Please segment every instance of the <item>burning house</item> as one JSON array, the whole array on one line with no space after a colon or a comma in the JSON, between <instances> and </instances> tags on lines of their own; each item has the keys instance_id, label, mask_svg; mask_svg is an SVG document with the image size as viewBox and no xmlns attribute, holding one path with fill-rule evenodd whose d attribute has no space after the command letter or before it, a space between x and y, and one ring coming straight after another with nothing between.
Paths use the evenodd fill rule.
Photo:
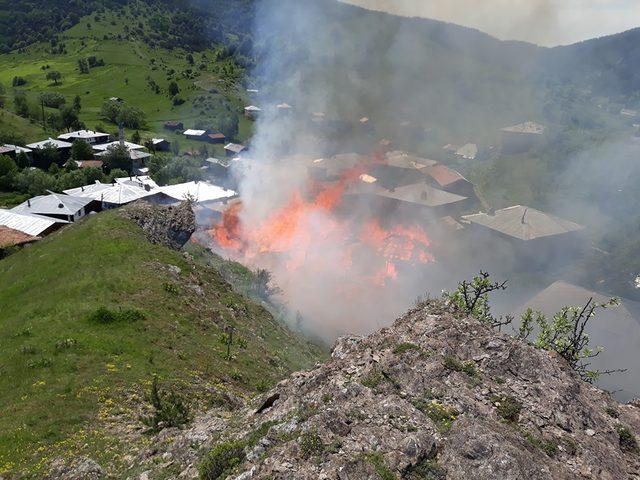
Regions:
<instances>
[{"instance_id":1,"label":"burning house","mask_svg":"<svg viewBox=\"0 0 640 480\"><path fill-rule=\"evenodd\" d=\"M493 214L481 213L463 216L463 222L469 226L469 230L477 234L479 238L485 237L489 241L502 241L513 249L515 256L533 265L545 263L552 259L565 262L579 252L582 241L581 233L585 227L575 223L529 207L519 205L495 211Z\"/></svg>"},{"instance_id":2,"label":"burning house","mask_svg":"<svg viewBox=\"0 0 640 480\"><path fill-rule=\"evenodd\" d=\"M417 157L403 152L395 151L387 154L382 161L372 165L370 170L371 174L379 180L379 184L388 189L413 184L420 181L426 180L424 169L437 163L433 160Z\"/></svg>"},{"instance_id":3,"label":"burning house","mask_svg":"<svg viewBox=\"0 0 640 480\"><path fill-rule=\"evenodd\" d=\"M501 129L502 137L502 150L503 154L512 154L525 153L541 143L544 138L546 127L534 122L527 122Z\"/></svg>"}]
</instances>

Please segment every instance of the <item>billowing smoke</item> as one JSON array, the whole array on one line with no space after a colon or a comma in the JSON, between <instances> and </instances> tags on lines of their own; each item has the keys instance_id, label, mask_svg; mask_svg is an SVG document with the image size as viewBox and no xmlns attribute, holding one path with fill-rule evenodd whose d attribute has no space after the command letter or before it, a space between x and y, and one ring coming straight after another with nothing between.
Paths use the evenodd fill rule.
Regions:
<instances>
[{"instance_id":1,"label":"billowing smoke","mask_svg":"<svg viewBox=\"0 0 640 480\"><path fill-rule=\"evenodd\" d=\"M271 272L295 327L330 340L343 333L366 333L389 324L421 295L436 296L484 268L497 279L512 279L507 296L495 297L496 312L517 314L528 299L558 279L603 292L633 290L636 272L625 272L620 285L603 285L595 274L606 268L606 253L587 245L583 261L570 261L563 254L527 257L514 243L458 226L442 218L489 208L481 199L450 210L426 207L392 208L369 195L352 195L375 186L367 185L368 175L385 180L384 165L391 157L407 159L393 150L405 150L417 163L448 162L474 180L490 175L504 180L500 190L505 199L484 188L492 207L499 208L519 203L532 205L588 226L594 237L633 212L627 191L638 191L633 182L640 176L635 160L637 149L621 138L611 142L598 135L610 126L596 114L586 116L591 125L575 123L585 117L561 94L557 99L533 76L541 50L527 45L505 44L480 33L432 21L392 17L327 0L260 0L255 13L254 52L256 66L248 82L253 104L260 107L249 152L233 163L242 204L233 206L213 230L214 244L221 254ZM530 154L537 160L497 155L500 127L535 119L547 124L547 148ZM610 355L602 368L628 367L634 373L614 384L634 393L640 365L629 365L628 344L618 366ZM478 143L482 148L475 160L453 160L441 147L448 144ZM554 18L541 1L539 16ZM416 170L414 183L425 183L425 176ZM521 172L508 162L523 162ZM509 184L518 185L516 201ZM615 159L615 168L601 159ZM589 144L582 150L575 142Z\"/></svg>"}]
</instances>

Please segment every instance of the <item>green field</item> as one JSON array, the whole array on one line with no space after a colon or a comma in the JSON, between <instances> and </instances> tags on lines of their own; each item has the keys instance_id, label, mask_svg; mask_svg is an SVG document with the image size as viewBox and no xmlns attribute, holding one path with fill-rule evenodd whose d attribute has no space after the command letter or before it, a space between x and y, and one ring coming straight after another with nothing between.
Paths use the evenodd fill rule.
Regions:
<instances>
[{"instance_id":1,"label":"green field","mask_svg":"<svg viewBox=\"0 0 640 480\"><path fill-rule=\"evenodd\" d=\"M187 129L197 125L216 125L216 119L225 113L227 107L239 116L239 128L238 141L244 141L251 135L252 123L241 115L246 102L245 91L238 76L227 74L229 65L225 60L217 61L216 51L210 50L193 53L193 66L188 63L186 51L179 48L171 50L152 48L140 37L126 33L132 21L127 8L103 13L99 22L92 17L86 17L78 24L59 35L59 42L65 45L66 53L52 55L49 43L34 44L19 52L0 55L0 81L6 88L6 109L13 109L13 97L16 92L24 92L30 101L39 104L39 94L43 92L57 92L63 94L70 105L76 95L80 96L82 104L80 119L90 129L101 128L112 134L117 131L117 126L106 122L100 115L102 103L112 97L120 97L127 103L145 111L148 127L141 133L145 138L158 135L173 141L179 140L181 150L197 149L202 146L201 142L186 141L183 136L163 130L163 123L168 120L181 120ZM79 73L78 60L93 56L105 62L104 66L92 68L88 74ZM168 91L168 84L175 80L180 90L178 96L186 102L175 107ZM27 142L44 138L40 127L22 130ZM49 71L59 71L63 76L58 86L45 78ZM21 77L27 80L26 85L12 88L13 77ZM139 23L141 33L151 28L141 15ZM221 147L206 145L211 153L222 154ZM208 97L207 106L193 101L202 96ZM46 132L53 136L56 132Z\"/></svg>"},{"instance_id":2,"label":"green field","mask_svg":"<svg viewBox=\"0 0 640 480\"><path fill-rule=\"evenodd\" d=\"M0 403L4 408L0 420L0 476L25 472L28 478L41 478L42 470L53 457L88 455L109 468L109 474L122 474L121 454L128 449L109 428L114 423L142 427L138 417L151 376L157 373L164 383L177 385L195 405L206 406L207 388L216 387L249 396L292 371L308 367L324 355L321 350L284 328L262 307L233 290L215 269L198 260L186 260L182 253L149 243L141 230L114 210L90 217L0 261ZM101 306L114 309L136 308L145 314L143 320L105 324L94 323L88 317ZM233 360L225 360L220 335L230 324L236 328L236 337L246 339L246 346L235 348ZM252 273L235 264L229 267L250 282ZM180 274L171 273L168 266L179 267Z\"/></svg>"}]
</instances>

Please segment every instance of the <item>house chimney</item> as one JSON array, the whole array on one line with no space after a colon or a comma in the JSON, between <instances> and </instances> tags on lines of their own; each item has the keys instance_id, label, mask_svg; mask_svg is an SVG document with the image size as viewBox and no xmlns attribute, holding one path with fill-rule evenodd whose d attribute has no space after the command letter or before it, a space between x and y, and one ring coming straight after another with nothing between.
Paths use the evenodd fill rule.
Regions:
<instances>
[{"instance_id":1,"label":"house chimney","mask_svg":"<svg viewBox=\"0 0 640 480\"><path fill-rule=\"evenodd\" d=\"M521 222L522 224L526 224L525 218L528 211L528 209L525 209L523 214L522 217Z\"/></svg>"},{"instance_id":2,"label":"house chimney","mask_svg":"<svg viewBox=\"0 0 640 480\"><path fill-rule=\"evenodd\" d=\"M31 207L30 199L27 200L28 207Z\"/></svg>"}]
</instances>

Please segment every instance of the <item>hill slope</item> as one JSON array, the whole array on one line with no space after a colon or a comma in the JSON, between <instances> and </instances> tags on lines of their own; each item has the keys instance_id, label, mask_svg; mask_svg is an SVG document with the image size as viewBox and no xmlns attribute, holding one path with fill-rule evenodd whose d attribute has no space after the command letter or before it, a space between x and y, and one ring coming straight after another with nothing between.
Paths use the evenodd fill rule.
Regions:
<instances>
[{"instance_id":1,"label":"hill slope","mask_svg":"<svg viewBox=\"0 0 640 480\"><path fill-rule=\"evenodd\" d=\"M256 479L426 479L447 480L594 479L637 479L640 468L640 451L634 438L640 434L640 404L618 405L608 394L580 380L560 357L530 346L473 321L461 318L440 302L426 302L410 311L392 326L365 338L347 337L337 341L331 361L311 371L296 374L282 382L227 423L215 409L197 421L193 430L154 440L145 453L153 458L141 460L140 470L150 469L149 478L156 474L153 456L167 455L183 468L181 477L195 478L199 452L180 447L195 437L205 454L200 471L201 479L247 478Z\"/></svg>"},{"instance_id":2,"label":"hill slope","mask_svg":"<svg viewBox=\"0 0 640 480\"><path fill-rule=\"evenodd\" d=\"M56 456L90 455L109 466L109 473L117 473L122 466L122 451L131 453L132 446L121 443L121 435L109 430L110 419L127 420L134 432L143 430L138 415L152 375L157 374L166 385L176 385L196 407L216 389L247 396L294 370L312 365L323 353L282 326L262 307L235 292L214 269L196 264L192 257L149 242L140 228L116 211L97 214L1 261L0 266L0 398L4 411L0 419L0 475L25 471L41 479L41 470ZM101 306L117 311L141 311L144 319L103 324L88 319ZM228 326L235 326L235 336L246 341L233 348L231 361L222 358L226 348L219 339Z\"/></svg>"}]
</instances>

